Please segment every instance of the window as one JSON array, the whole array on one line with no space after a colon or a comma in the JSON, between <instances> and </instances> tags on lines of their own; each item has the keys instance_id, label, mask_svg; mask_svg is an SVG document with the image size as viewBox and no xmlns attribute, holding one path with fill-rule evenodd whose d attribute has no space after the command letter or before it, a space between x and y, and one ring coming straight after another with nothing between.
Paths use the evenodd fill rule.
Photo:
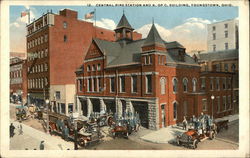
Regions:
<instances>
[{"instance_id":1,"label":"window","mask_svg":"<svg viewBox=\"0 0 250 158\"><path fill-rule=\"evenodd\" d=\"M224 24L224 27L227 28L228 28L228 24Z\"/></svg>"},{"instance_id":2,"label":"window","mask_svg":"<svg viewBox=\"0 0 250 158\"><path fill-rule=\"evenodd\" d=\"M212 29L214 31L217 29L215 28L217 27L213 26Z\"/></svg>"},{"instance_id":3,"label":"window","mask_svg":"<svg viewBox=\"0 0 250 158\"><path fill-rule=\"evenodd\" d=\"M98 81L97 86L98 84L97 90L98 92L101 91L101 78L97 78L97 83Z\"/></svg>"},{"instance_id":4,"label":"window","mask_svg":"<svg viewBox=\"0 0 250 158\"><path fill-rule=\"evenodd\" d=\"M236 65L234 64L232 64L231 68L233 73L234 72L236 71Z\"/></svg>"},{"instance_id":5,"label":"window","mask_svg":"<svg viewBox=\"0 0 250 158\"><path fill-rule=\"evenodd\" d=\"M187 110L188 104L187 106L187 101L184 101L183 106L183 115L186 116L187 116Z\"/></svg>"},{"instance_id":6,"label":"window","mask_svg":"<svg viewBox=\"0 0 250 158\"><path fill-rule=\"evenodd\" d=\"M216 40L216 33L213 33L213 40Z\"/></svg>"},{"instance_id":7,"label":"window","mask_svg":"<svg viewBox=\"0 0 250 158\"><path fill-rule=\"evenodd\" d=\"M147 65L151 64L152 60L152 59L151 55L147 55L146 57L145 55L145 65Z\"/></svg>"},{"instance_id":8,"label":"window","mask_svg":"<svg viewBox=\"0 0 250 158\"><path fill-rule=\"evenodd\" d=\"M217 111L219 114L220 110L220 97L218 95L217 100Z\"/></svg>"},{"instance_id":9,"label":"window","mask_svg":"<svg viewBox=\"0 0 250 158\"><path fill-rule=\"evenodd\" d=\"M97 70L100 71L101 69L101 65L99 63L97 66Z\"/></svg>"},{"instance_id":10,"label":"window","mask_svg":"<svg viewBox=\"0 0 250 158\"><path fill-rule=\"evenodd\" d=\"M42 35L41 37L41 45L43 42L44 37Z\"/></svg>"},{"instance_id":11,"label":"window","mask_svg":"<svg viewBox=\"0 0 250 158\"><path fill-rule=\"evenodd\" d=\"M210 78L210 90L212 90L214 89L213 86L214 88L213 83L213 78Z\"/></svg>"},{"instance_id":12,"label":"window","mask_svg":"<svg viewBox=\"0 0 250 158\"><path fill-rule=\"evenodd\" d=\"M66 29L67 27L67 22L63 22L63 28Z\"/></svg>"},{"instance_id":13,"label":"window","mask_svg":"<svg viewBox=\"0 0 250 158\"><path fill-rule=\"evenodd\" d=\"M137 91L137 76L132 76L131 79L132 83L131 84L132 88L130 89L132 89L132 93L136 93Z\"/></svg>"},{"instance_id":14,"label":"window","mask_svg":"<svg viewBox=\"0 0 250 158\"><path fill-rule=\"evenodd\" d=\"M158 55L158 61L159 65L164 65L164 56L162 55Z\"/></svg>"},{"instance_id":15,"label":"window","mask_svg":"<svg viewBox=\"0 0 250 158\"><path fill-rule=\"evenodd\" d=\"M205 90L205 86L206 82L205 84L205 78L201 78L201 89L204 90Z\"/></svg>"},{"instance_id":16,"label":"window","mask_svg":"<svg viewBox=\"0 0 250 158\"><path fill-rule=\"evenodd\" d=\"M110 80L110 92L115 92L115 77L111 77Z\"/></svg>"},{"instance_id":17,"label":"window","mask_svg":"<svg viewBox=\"0 0 250 158\"><path fill-rule=\"evenodd\" d=\"M228 84L227 88L230 89L231 89L231 78L228 78L227 86Z\"/></svg>"},{"instance_id":18,"label":"window","mask_svg":"<svg viewBox=\"0 0 250 158\"><path fill-rule=\"evenodd\" d=\"M186 92L188 91L188 82L187 78L184 78L183 81L183 91Z\"/></svg>"},{"instance_id":19,"label":"window","mask_svg":"<svg viewBox=\"0 0 250 158\"><path fill-rule=\"evenodd\" d=\"M40 45L40 37L38 37L38 45Z\"/></svg>"},{"instance_id":20,"label":"window","mask_svg":"<svg viewBox=\"0 0 250 158\"><path fill-rule=\"evenodd\" d=\"M35 39L35 47L37 44L37 39Z\"/></svg>"},{"instance_id":21,"label":"window","mask_svg":"<svg viewBox=\"0 0 250 158\"><path fill-rule=\"evenodd\" d=\"M41 64L40 69L41 67L41 72L43 72L43 64Z\"/></svg>"},{"instance_id":22,"label":"window","mask_svg":"<svg viewBox=\"0 0 250 158\"><path fill-rule=\"evenodd\" d=\"M161 93L162 94L166 94L166 78L165 77L161 77L160 81Z\"/></svg>"},{"instance_id":23,"label":"window","mask_svg":"<svg viewBox=\"0 0 250 158\"><path fill-rule=\"evenodd\" d=\"M41 58L45 57L44 56L44 51L42 49L41 54Z\"/></svg>"},{"instance_id":24,"label":"window","mask_svg":"<svg viewBox=\"0 0 250 158\"><path fill-rule=\"evenodd\" d=\"M173 91L175 94L178 90L178 82L176 78L173 78L172 83L173 81Z\"/></svg>"},{"instance_id":25,"label":"window","mask_svg":"<svg viewBox=\"0 0 250 158\"><path fill-rule=\"evenodd\" d=\"M95 71L96 69L95 65L92 65L92 71Z\"/></svg>"},{"instance_id":26,"label":"window","mask_svg":"<svg viewBox=\"0 0 250 158\"><path fill-rule=\"evenodd\" d=\"M216 71L219 72L221 71L221 67L220 63L218 64L216 64Z\"/></svg>"},{"instance_id":27,"label":"window","mask_svg":"<svg viewBox=\"0 0 250 158\"><path fill-rule=\"evenodd\" d=\"M119 77L120 85L120 92L125 92L125 76L121 76Z\"/></svg>"},{"instance_id":28,"label":"window","mask_svg":"<svg viewBox=\"0 0 250 158\"><path fill-rule=\"evenodd\" d=\"M47 71L48 71L48 66L46 62L44 65L44 70Z\"/></svg>"},{"instance_id":29,"label":"window","mask_svg":"<svg viewBox=\"0 0 250 158\"><path fill-rule=\"evenodd\" d=\"M202 109L203 111L207 111L207 99L202 99Z\"/></svg>"},{"instance_id":30,"label":"window","mask_svg":"<svg viewBox=\"0 0 250 158\"><path fill-rule=\"evenodd\" d=\"M219 78L216 78L216 89L219 90L220 90L220 85Z\"/></svg>"},{"instance_id":31,"label":"window","mask_svg":"<svg viewBox=\"0 0 250 158\"><path fill-rule=\"evenodd\" d=\"M174 102L173 107L174 110L173 111L174 120L177 120L177 102Z\"/></svg>"},{"instance_id":32,"label":"window","mask_svg":"<svg viewBox=\"0 0 250 158\"><path fill-rule=\"evenodd\" d=\"M41 58L41 55L39 50L38 54L38 58Z\"/></svg>"},{"instance_id":33,"label":"window","mask_svg":"<svg viewBox=\"0 0 250 158\"><path fill-rule=\"evenodd\" d=\"M228 110L232 108L231 105L231 96L229 95L228 97L228 101L227 104L228 102L227 107Z\"/></svg>"},{"instance_id":34,"label":"window","mask_svg":"<svg viewBox=\"0 0 250 158\"><path fill-rule=\"evenodd\" d=\"M225 43L225 50L228 50L228 43Z\"/></svg>"},{"instance_id":35,"label":"window","mask_svg":"<svg viewBox=\"0 0 250 158\"><path fill-rule=\"evenodd\" d=\"M193 84L193 92L196 92L197 82L196 78L193 78L192 82Z\"/></svg>"},{"instance_id":36,"label":"window","mask_svg":"<svg viewBox=\"0 0 250 158\"><path fill-rule=\"evenodd\" d=\"M152 93L152 75L146 75L146 93Z\"/></svg>"},{"instance_id":37,"label":"window","mask_svg":"<svg viewBox=\"0 0 250 158\"><path fill-rule=\"evenodd\" d=\"M223 96L223 106L225 112L226 109L226 96Z\"/></svg>"},{"instance_id":38,"label":"window","mask_svg":"<svg viewBox=\"0 0 250 158\"><path fill-rule=\"evenodd\" d=\"M93 78L93 85L94 83L93 87L93 91L96 92L97 90L97 78Z\"/></svg>"},{"instance_id":39,"label":"window","mask_svg":"<svg viewBox=\"0 0 250 158\"><path fill-rule=\"evenodd\" d=\"M48 84L48 80L46 76L44 83L45 81L45 86L49 85Z\"/></svg>"},{"instance_id":40,"label":"window","mask_svg":"<svg viewBox=\"0 0 250 158\"><path fill-rule=\"evenodd\" d=\"M38 80L38 88L42 87L41 86L41 83L39 78Z\"/></svg>"},{"instance_id":41,"label":"window","mask_svg":"<svg viewBox=\"0 0 250 158\"><path fill-rule=\"evenodd\" d=\"M44 39L45 42L49 41L48 40L48 36L49 35L45 34Z\"/></svg>"},{"instance_id":42,"label":"window","mask_svg":"<svg viewBox=\"0 0 250 158\"><path fill-rule=\"evenodd\" d=\"M80 79L78 80L79 90L79 91L83 91L83 81L84 80Z\"/></svg>"},{"instance_id":43,"label":"window","mask_svg":"<svg viewBox=\"0 0 250 158\"><path fill-rule=\"evenodd\" d=\"M223 78L223 90L227 89L226 88L226 78Z\"/></svg>"},{"instance_id":44,"label":"window","mask_svg":"<svg viewBox=\"0 0 250 158\"><path fill-rule=\"evenodd\" d=\"M225 38L228 38L228 31L224 31Z\"/></svg>"},{"instance_id":45,"label":"window","mask_svg":"<svg viewBox=\"0 0 250 158\"><path fill-rule=\"evenodd\" d=\"M87 81L87 92L90 92L91 91L92 83L92 79L90 77Z\"/></svg>"},{"instance_id":46,"label":"window","mask_svg":"<svg viewBox=\"0 0 250 158\"><path fill-rule=\"evenodd\" d=\"M90 69L90 65L87 66L87 70L89 73Z\"/></svg>"},{"instance_id":47,"label":"window","mask_svg":"<svg viewBox=\"0 0 250 158\"><path fill-rule=\"evenodd\" d=\"M44 79L42 77L41 82L41 88L44 88Z\"/></svg>"},{"instance_id":48,"label":"window","mask_svg":"<svg viewBox=\"0 0 250 158\"><path fill-rule=\"evenodd\" d=\"M213 51L216 51L216 45L214 43L213 47Z\"/></svg>"},{"instance_id":49,"label":"window","mask_svg":"<svg viewBox=\"0 0 250 158\"><path fill-rule=\"evenodd\" d=\"M67 37L68 36L64 35L64 42L67 42Z\"/></svg>"},{"instance_id":50,"label":"window","mask_svg":"<svg viewBox=\"0 0 250 158\"><path fill-rule=\"evenodd\" d=\"M47 57L48 55L48 49L46 48L44 52L44 57Z\"/></svg>"},{"instance_id":51,"label":"window","mask_svg":"<svg viewBox=\"0 0 250 158\"><path fill-rule=\"evenodd\" d=\"M40 65L38 65L38 72L40 72Z\"/></svg>"},{"instance_id":52,"label":"window","mask_svg":"<svg viewBox=\"0 0 250 158\"><path fill-rule=\"evenodd\" d=\"M224 67L225 72L228 72L228 64L226 63L225 62Z\"/></svg>"}]
</instances>

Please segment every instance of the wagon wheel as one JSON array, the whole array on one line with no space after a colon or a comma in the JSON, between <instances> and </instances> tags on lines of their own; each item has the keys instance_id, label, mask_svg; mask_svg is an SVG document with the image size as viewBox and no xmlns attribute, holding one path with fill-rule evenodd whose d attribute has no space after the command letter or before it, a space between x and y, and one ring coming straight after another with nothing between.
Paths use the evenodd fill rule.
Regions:
<instances>
[{"instance_id":1,"label":"wagon wheel","mask_svg":"<svg viewBox=\"0 0 250 158\"><path fill-rule=\"evenodd\" d=\"M112 117L108 117L107 121L107 125L110 126L111 126L113 122L113 118Z\"/></svg>"},{"instance_id":2,"label":"wagon wheel","mask_svg":"<svg viewBox=\"0 0 250 158\"><path fill-rule=\"evenodd\" d=\"M193 143L193 149L196 149L198 144L198 140L196 138Z\"/></svg>"},{"instance_id":3,"label":"wagon wheel","mask_svg":"<svg viewBox=\"0 0 250 158\"><path fill-rule=\"evenodd\" d=\"M209 133L209 137L212 141L215 137L215 133L213 131Z\"/></svg>"},{"instance_id":4,"label":"wagon wheel","mask_svg":"<svg viewBox=\"0 0 250 158\"><path fill-rule=\"evenodd\" d=\"M225 129L228 130L228 125L227 126L226 124Z\"/></svg>"}]
</instances>

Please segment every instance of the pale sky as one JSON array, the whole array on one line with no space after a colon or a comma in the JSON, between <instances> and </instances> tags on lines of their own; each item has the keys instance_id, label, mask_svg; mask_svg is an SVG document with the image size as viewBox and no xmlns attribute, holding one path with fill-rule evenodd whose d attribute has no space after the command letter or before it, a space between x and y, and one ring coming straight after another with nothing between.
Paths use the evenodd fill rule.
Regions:
<instances>
[{"instance_id":1,"label":"pale sky","mask_svg":"<svg viewBox=\"0 0 250 158\"><path fill-rule=\"evenodd\" d=\"M96 13L97 26L113 30L116 26L120 19L124 10L126 16L130 24L137 32L142 33L144 39L147 35L152 23L152 18L154 18L154 22L162 38L166 41L177 41L186 47L187 52L191 52L193 50L206 50L206 42L207 36L206 25L215 22L236 18L238 17L238 7L95 7ZM27 16L22 18L20 16L21 12L27 9L31 9L31 19L38 18L49 10L51 10L58 15L59 10L66 8L72 9L78 12L78 19L83 19L85 14L94 11L94 7L78 6L10 6L10 48L11 52L26 52L26 30ZM90 21L94 21L92 18Z\"/></svg>"}]
</instances>

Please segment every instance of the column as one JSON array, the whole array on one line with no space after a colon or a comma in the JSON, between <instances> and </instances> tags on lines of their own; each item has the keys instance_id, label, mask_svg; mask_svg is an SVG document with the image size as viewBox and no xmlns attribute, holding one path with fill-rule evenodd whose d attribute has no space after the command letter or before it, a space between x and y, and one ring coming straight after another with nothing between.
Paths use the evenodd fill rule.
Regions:
<instances>
[{"instance_id":1,"label":"column","mask_svg":"<svg viewBox=\"0 0 250 158\"><path fill-rule=\"evenodd\" d=\"M155 130L159 129L159 110L158 99L156 99L156 100L152 102L148 102L148 113L149 125L149 129Z\"/></svg>"},{"instance_id":2,"label":"column","mask_svg":"<svg viewBox=\"0 0 250 158\"><path fill-rule=\"evenodd\" d=\"M93 105L90 99L91 98L87 98L87 106L88 108L87 117L90 117L90 114L93 113Z\"/></svg>"},{"instance_id":3,"label":"column","mask_svg":"<svg viewBox=\"0 0 250 158\"><path fill-rule=\"evenodd\" d=\"M103 99L101 97L100 99L100 110L101 114L102 114L107 112L106 108L106 104L105 104Z\"/></svg>"},{"instance_id":4,"label":"column","mask_svg":"<svg viewBox=\"0 0 250 158\"><path fill-rule=\"evenodd\" d=\"M132 117L134 113L134 108L131 101L130 100L126 100L126 111L127 115L129 113L132 115L130 117ZM130 119L131 119L132 118L130 118Z\"/></svg>"},{"instance_id":5,"label":"column","mask_svg":"<svg viewBox=\"0 0 250 158\"><path fill-rule=\"evenodd\" d=\"M117 99L117 106L116 111L118 118L122 117L122 103L120 99Z\"/></svg>"},{"instance_id":6,"label":"column","mask_svg":"<svg viewBox=\"0 0 250 158\"><path fill-rule=\"evenodd\" d=\"M68 105L66 101L65 103L65 113L67 117L68 115Z\"/></svg>"}]
</instances>

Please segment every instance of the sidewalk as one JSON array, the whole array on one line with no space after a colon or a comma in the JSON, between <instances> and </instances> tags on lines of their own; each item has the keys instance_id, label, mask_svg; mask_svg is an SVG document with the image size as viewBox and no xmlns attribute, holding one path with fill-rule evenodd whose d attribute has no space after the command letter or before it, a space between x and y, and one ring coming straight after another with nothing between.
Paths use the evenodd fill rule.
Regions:
<instances>
[{"instance_id":1,"label":"sidewalk","mask_svg":"<svg viewBox=\"0 0 250 158\"><path fill-rule=\"evenodd\" d=\"M33 149L39 150L39 146L41 141L43 140L45 143L44 142L45 148L45 150L65 150L70 149L70 150L74 149L74 144L71 142L67 142L62 139L58 136L52 136L48 134L35 129L26 125L22 123L23 130L23 134L21 135L19 135L17 126L18 128L19 123L12 120L11 120L16 128L15 130L15 134L13 138L10 138L10 149L13 150L24 150L26 149L31 150L35 150Z\"/></svg>"},{"instance_id":2,"label":"sidewalk","mask_svg":"<svg viewBox=\"0 0 250 158\"><path fill-rule=\"evenodd\" d=\"M186 131L182 130L182 127L174 125L175 126L170 126L165 128L161 128L161 129L157 131L153 131L140 137L140 139L146 141L156 143L167 143L171 142L175 140L176 136ZM238 114L236 115L231 115L218 119L228 119L230 123L231 122L236 120L239 119L239 115Z\"/></svg>"}]
</instances>

